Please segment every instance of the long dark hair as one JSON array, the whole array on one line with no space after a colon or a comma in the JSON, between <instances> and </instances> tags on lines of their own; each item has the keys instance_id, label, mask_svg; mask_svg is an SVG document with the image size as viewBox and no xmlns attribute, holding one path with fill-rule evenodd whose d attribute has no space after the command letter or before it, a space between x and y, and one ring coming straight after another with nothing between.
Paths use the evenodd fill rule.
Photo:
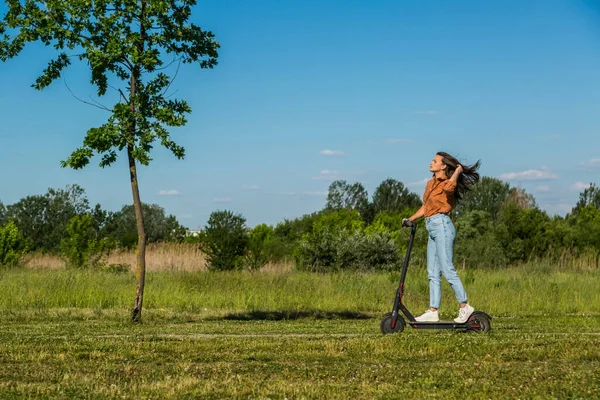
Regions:
<instances>
[{"instance_id":1,"label":"long dark hair","mask_svg":"<svg viewBox=\"0 0 600 400\"><path fill-rule=\"evenodd\" d=\"M436 155L442 156L442 161L446 166L446 175L449 179L460 164L463 168L463 172L459 176L457 182L457 186L455 195L457 200L460 200L466 192L470 190L472 186L478 182L481 177L477 171L481 164L481 160L479 160L474 164L470 166L459 162L454 156L444 152L438 152Z\"/></svg>"}]
</instances>

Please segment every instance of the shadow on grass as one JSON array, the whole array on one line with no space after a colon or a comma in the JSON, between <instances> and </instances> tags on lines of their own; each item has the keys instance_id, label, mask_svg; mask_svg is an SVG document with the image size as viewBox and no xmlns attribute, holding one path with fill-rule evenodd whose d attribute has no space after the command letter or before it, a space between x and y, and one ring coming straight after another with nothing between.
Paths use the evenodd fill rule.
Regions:
<instances>
[{"instance_id":1,"label":"shadow on grass","mask_svg":"<svg viewBox=\"0 0 600 400\"><path fill-rule=\"evenodd\" d=\"M284 310L270 311L255 310L246 312L227 314L217 319L246 321L257 320L287 320L310 319L325 319L330 320L337 319L360 320L372 319L373 317L370 315L358 312L348 311L321 311L317 310L311 311L304 311Z\"/></svg>"}]
</instances>

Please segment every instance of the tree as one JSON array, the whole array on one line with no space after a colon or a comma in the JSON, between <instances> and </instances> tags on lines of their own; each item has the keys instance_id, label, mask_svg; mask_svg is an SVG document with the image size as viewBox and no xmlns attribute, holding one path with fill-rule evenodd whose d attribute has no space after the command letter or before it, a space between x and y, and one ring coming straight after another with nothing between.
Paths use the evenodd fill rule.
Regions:
<instances>
[{"instance_id":1,"label":"tree","mask_svg":"<svg viewBox=\"0 0 600 400\"><path fill-rule=\"evenodd\" d=\"M243 216L224 209L223 211L216 211L211 214L203 233L202 248L207 257L209 268L216 271L237 269L241 267L242 263L242 257L245 253L248 242L248 231L245 224L246 220Z\"/></svg>"},{"instance_id":2,"label":"tree","mask_svg":"<svg viewBox=\"0 0 600 400\"><path fill-rule=\"evenodd\" d=\"M358 182L351 185L344 180L335 180L330 186L328 191L327 202L325 208L329 210L338 210L342 209L353 210L357 210L362 216L366 213L369 206L368 193L362 184Z\"/></svg>"},{"instance_id":3,"label":"tree","mask_svg":"<svg viewBox=\"0 0 600 400\"><path fill-rule=\"evenodd\" d=\"M101 260L102 254L106 252L108 257L108 250L115 247L109 238L100 238L96 229L94 219L91 214L75 215L69 222L66 228L66 237L62 239L60 246L61 254L66 260L68 268L93 268L97 267Z\"/></svg>"},{"instance_id":4,"label":"tree","mask_svg":"<svg viewBox=\"0 0 600 400\"><path fill-rule=\"evenodd\" d=\"M16 225L13 221L9 221L5 226L0 227L0 267L8 267L18 265L22 257L28 250L28 244L19 231Z\"/></svg>"},{"instance_id":5,"label":"tree","mask_svg":"<svg viewBox=\"0 0 600 400\"><path fill-rule=\"evenodd\" d=\"M523 210L527 210L536 208L537 206L535 199L533 195L529 194L522 188L511 188L509 191L507 196L502 205L502 207L507 207L513 205Z\"/></svg>"},{"instance_id":6,"label":"tree","mask_svg":"<svg viewBox=\"0 0 600 400\"><path fill-rule=\"evenodd\" d=\"M576 237L576 243L582 247L594 247L598 250L600 250L600 208L595 207L592 205L588 205L578 210L574 223L574 230Z\"/></svg>"},{"instance_id":7,"label":"tree","mask_svg":"<svg viewBox=\"0 0 600 400\"><path fill-rule=\"evenodd\" d=\"M244 260L247 267L251 270L257 270L261 268L269 262L271 258L271 246L274 235L274 228L263 223L256 226L250 230L248 235L247 252Z\"/></svg>"},{"instance_id":8,"label":"tree","mask_svg":"<svg viewBox=\"0 0 600 400\"><path fill-rule=\"evenodd\" d=\"M536 207L523 208L521 204L514 202L510 202L502 211L497 225L495 230L496 236L499 242L505 250L505 254L510 262L530 260L532 257L541 255L546 252L550 244L550 238L546 233L546 229L552 221L545 212Z\"/></svg>"},{"instance_id":9,"label":"tree","mask_svg":"<svg viewBox=\"0 0 600 400\"><path fill-rule=\"evenodd\" d=\"M7 206L6 216L8 220L13 220L21 233L31 241L32 250L57 251L61 240L65 235L67 224L72 217L89 212L89 204L83 188L76 184L69 185L64 189L49 188L45 195L33 195L20 199L17 203Z\"/></svg>"},{"instance_id":10,"label":"tree","mask_svg":"<svg viewBox=\"0 0 600 400\"><path fill-rule=\"evenodd\" d=\"M463 266L478 267L500 267L505 266L507 262L503 247L496 236L496 231L494 222L489 212L478 209L474 209L463 214L456 222L457 238L455 244L455 264L462 264Z\"/></svg>"},{"instance_id":11,"label":"tree","mask_svg":"<svg viewBox=\"0 0 600 400\"><path fill-rule=\"evenodd\" d=\"M51 45L60 53L48 65L32 87L42 90L58 78L73 58L86 61L91 68L91 83L96 86L98 97L104 96L109 88L114 88L120 101L111 108L95 104L110 113L106 124L88 130L82 146L61 162L61 166L79 169L87 165L94 154L101 155L100 167L111 166L117 159L117 152L126 151L128 167L137 224L138 241L136 273L136 293L131 315L133 323L141 320L145 277L145 261L146 239L139 188L137 164L148 165L151 160L150 152L156 139L179 159L184 158L184 148L172 141L167 127L184 126L191 109L185 101L170 99L167 94L173 79L163 71L173 63L197 63L202 68L213 68L217 63L219 43L214 40L214 35L189 22L192 7L197 0L98 0L94 1L74 0L67 1L51 0L7 0L8 11L0 28L0 33L4 33L0 49L0 58L4 61L17 55L27 43L40 41L47 46Z\"/></svg>"},{"instance_id":12,"label":"tree","mask_svg":"<svg viewBox=\"0 0 600 400\"><path fill-rule=\"evenodd\" d=\"M100 204L96 204L96 205L90 214L92 218L93 222L94 229L98 235L101 233L106 222L107 221L108 213L107 211L103 210Z\"/></svg>"},{"instance_id":13,"label":"tree","mask_svg":"<svg viewBox=\"0 0 600 400\"><path fill-rule=\"evenodd\" d=\"M479 182L473 186L472 190L468 191L458 203L456 209L456 214L463 215L470 211L485 211L494 219L496 218L508 196L510 191L510 185L496 178L483 176Z\"/></svg>"},{"instance_id":14,"label":"tree","mask_svg":"<svg viewBox=\"0 0 600 400\"><path fill-rule=\"evenodd\" d=\"M600 188L594 183L590 183L590 186L586 188L580 193L578 202L572 211L572 214L577 215L584 208L588 206L592 206L600 210Z\"/></svg>"},{"instance_id":15,"label":"tree","mask_svg":"<svg viewBox=\"0 0 600 400\"><path fill-rule=\"evenodd\" d=\"M381 182L374 192L372 201L375 215L385 211L389 213L398 213L403 211L406 209L419 208L422 204L420 197L416 194L411 192L405 187L403 183L391 178L389 178Z\"/></svg>"},{"instance_id":16,"label":"tree","mask_svg":"<svg viewBox=\"0 0 600 400\"><path fill-rule=\"evenodd\" d=\"M156 204L152 204L142 203L142 212L146 237L146 243L153 243L171 241L182 241L185 234L185 228L181 226L173 215L165 216L165 209ZM138 237L135 210L132 205L124 205L120 211L109 213L106 217L102 231L102 236L109 236L118 241L121 246L126 247L133 247L137 242Z\"/></svg>"}]
</instances>

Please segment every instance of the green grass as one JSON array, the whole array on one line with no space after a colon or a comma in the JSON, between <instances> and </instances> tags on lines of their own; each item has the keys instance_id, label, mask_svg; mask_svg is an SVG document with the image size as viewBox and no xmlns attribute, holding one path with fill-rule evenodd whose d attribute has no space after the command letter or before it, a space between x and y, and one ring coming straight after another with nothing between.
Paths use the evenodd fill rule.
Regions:
<instances>
[{"instance_id":1,"label":"green grass","mask_svg":"<svg viewBox=\"0 0 600 400\"><path fill-rule=\"evenodd\" d=\"M285 273L271 273L227 272L219 273L197 272L154 272L147 275L144 305L146 310L161 309L179 312L200 313L209 312L220 313L252 311L327 312L358 312L379 314L391 308L399 277L399 273L380 273L362 274L354 273L322 274L293 272ZM471 304L495 316L564 314L573 313L600 314L600 271L574 272L562 271L540 267L515 268L497 271L475 270L459 270ZM0 273L0 314L24 310L43 311L58 308L123 309L132 306L135 284L134 274L117 274L74 271L12 270ZM415 314L428 307L428 282L425 270L415 269L408 274L405 292L405 302ZM453 317L457 310L456 300L449 285L443 281L442 317L447 318Z\"/></svg>"},{"instance_id":2,"label":"green grass","mask_svg":"<svg viewBox=\"0 0 600 400\"><path fill-rule=\"evenodd\" d=\"M459 271L474 305L493 315L492 332L484 335L444 331L419 331L409 328L399 334L383 336L379 331L379 318L390 309L398 274L224 273L149 273L143 324L128 324L128 311L134 292L134 277L127 275L96 274L83 272L14 270L0 273L0 398L271 398L275 399L334 398L600 398L600 274L596 272L561 272L541 267L498 271ZM427 280L423 270L414 270L407 284L407 303L416 314L427 307ZM443 318L455 317L456 305L448 285L444 285Z\"/></svg>"}]
</instances>

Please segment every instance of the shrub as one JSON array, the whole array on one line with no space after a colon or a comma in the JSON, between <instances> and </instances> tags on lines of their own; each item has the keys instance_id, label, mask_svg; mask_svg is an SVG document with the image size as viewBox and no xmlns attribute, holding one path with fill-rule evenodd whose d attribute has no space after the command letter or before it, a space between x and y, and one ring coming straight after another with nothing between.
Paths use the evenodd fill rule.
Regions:
<instances>
[{"instance_id":1,"label":"shrub","mask_svg":"<svg viewBox=\"0 0 600 400\"><path fill-rule=\"evenodd\" d=\"M365 229L365 233L372 234L376 233L381 234L389 234L401 250L405 252L407 245L407 239L409 230L403 231L401 224L403 218L408 218L414 214L413 210L406 210L400 213L394 213L382 212L377 214L372 224Z\"/></svg>"},{"instance_id":2,"label":"shrub","mask_svg":"<svg viewBox=\"0 0 600 400\"><path fill-rule=\"evenodd\" d=\"M265 224L259 224L250 231L248 236L247 251L246 255L244 257L244 265L251 270L256 270L261 268L271 260L271 247L274 235L273 232L273 228Z\"/></svg>"},{"instance_id":3,"label":"shrub","mask_svg":"<svg viewBox=\"0 0 600 400\"><path fill-rule=\"evenodd\" d=\"M314 220L312 228L312 233L317 234L325 230L328 230L332 233L338 233L344 231L350 232L361 231L364 227L364 223L357 210L352 210L342 209L340 210L323 212Z\"/></svg>"},{"instance_id":4,"label":"shrub","mask_svg":"<svg viewBox=\"0 0 600 400\"><path fill-rule=\"evenodd\" d=\"M299 245L294 251L293 257L297 268L301 270L320 272L335 270L338 268L336 263L337 257L337 243L339 240L336 234L331 232L328 228L317 233L309 234L305 234Z\"/></svg>"},{"instance_id":5,"label":"shrub","mask_svg":"<svg viewBox=\"0 0 600 400\"><path fill-rule=\"evenodd\" d=\"M248 241L248 233L245 223L245 218L239 214L235 214L229 210L211 212L206 228L202 233L202 238L201 249L206 255L209 269L215 271L239 269L243 266L243 259Z\"/></svg>"},{"instance_id":6,"label":"shrub","mask_svg":"<svg viewBox=\"0 0 600 400\"><path fill-rule=\"evenodd\" d=\"M28 251L28 244L21 234L13 221L9 221L6 225L0 228L0 266L7 267L15 266L19 264L23 255Z\"/></svg>"},{"instance_id":7,"label":"shrub","mask_svg":"<svg viewBox=\"0 0 600 400\"><path fill-rule=\"evenodd\" d=\"M339 269L372 270L384 270L388 271L400 269L401 256L395 242L389 232L365 233L367 232L355 232L345 238L340 238L337 247L337 261Z\"/></svg>"},{"instance_id":8,"label":"shrub","mask_svg":"<svg viewBox=\"0 0 600 400\"><path fill-rule=\"evenodd\" d=\"M294 258L298 269L310 271L325 272L344 270L394 270L400 267L401 256L395 243L390 234L386 232L368 234L362 231L349 232L345 230L333 232L328 228L316 234L306 235L295 253Z\"/></svg>"},{"instance_id":9,"label":"shrub","mask_svg":"<svg viewBox=\"0 0 600 400\"><path fill-rule=\"evenodd\" d=\"M115 246L114 241L108 238L98 238L98 234L95 227L93 218L88 214L73 216L67 225L67 234L60 244L60 250L61 254L66 261L68 268L95 268L100 264L103 257L108 258L108 252Z\"/></svg>"}]
</instances>

